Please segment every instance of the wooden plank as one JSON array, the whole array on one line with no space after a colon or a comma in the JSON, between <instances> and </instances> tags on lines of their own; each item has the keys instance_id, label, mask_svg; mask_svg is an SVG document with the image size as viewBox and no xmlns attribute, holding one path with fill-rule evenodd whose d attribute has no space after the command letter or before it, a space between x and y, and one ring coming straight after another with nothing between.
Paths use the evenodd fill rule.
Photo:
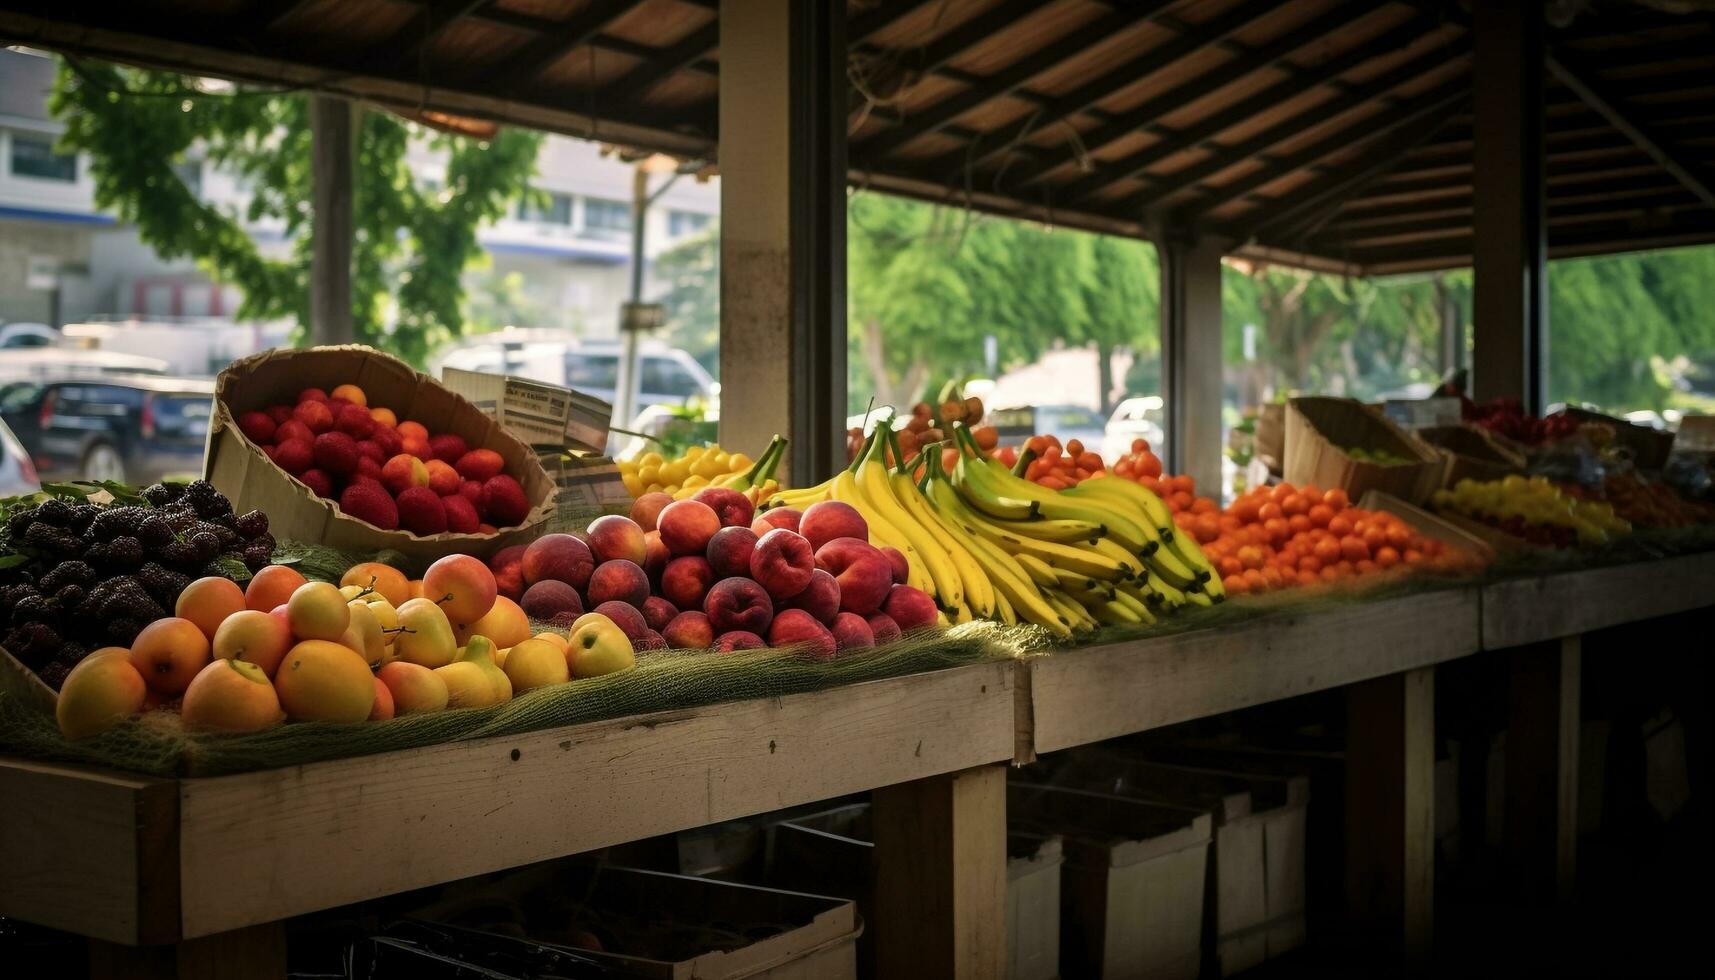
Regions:
<instances>
[{"instance_id":1,"label":"wooden plank","mask_svg":"<svg viewBox=\"0 0 1715 980\"><path fill-rule=\"evenodd\" d=\"M1031 662L1037 753L1049 752L1422 667L1475 653L1478 649L1478 603L1475 589L1448 590L1310 612L1285 610L1252 623L1058 653Z\"/></svg>"},{"instance_id":2,"label":"wooden plank","mask_svg":"<svg viewBox=\"0 0 1715 980\"><path fill-rule=\"evenodd\" d=\"M1503 649L1569 636L1626 623L1715 605L1715 552L1502 581L1482 588L1482 639L1484 649Z\"/></svg>"},{"instance_id":3,"label":"wooden plank","mask_svg":"<svg viewBox=\"0 0 1715 980\"><path fill-rule=\"evenodd\" d=\"M995 765L876 790L872 809L876 855L876 932L878 977L1000 978L1006 973L1006 766Z\"/></svg>"},{"instance_id":4,"label":"wooden plank","mask_svg":"<svg viewBox=\"0 0 1715 980\"><path fill-rule=\"evenodd\" d=\"M310 341L318 346L354 343L352 276L354 222L353 206L359 111L357 104L334 96L312 95L310 102L310 122L312 137L312 208L313 212Z\"/></svg>"},{"instance_id":5,"label":"wooden plank","mask_svg":"<svg viewBox=\"0 0 1715 980\"><path fill-rule=\"evenodd\" d=\"M178 902L175 847L176 793L173 781L7 758L0 760L0 843L0 915L117 943L166 942L177 938L176 907Z\"/></svg>"},{"instance_id":6,"label":"wooden plank","mask_svg":"<svg viewBox=\"0 0 1715 980\"><path fill-rule=\"evenodd\" d=\"M1581 637L1574 636L1510 651L1509 722L1507 727L1504 843L1509 869L1522 896L1539 901L1569 898L1576 871L1581 679Z\"/></svg>"},{"instance_id":7,"label":"wooden plank","mask_svg":"<svg viewBox=\"0 0 1715 980\"><path fill-rule=\"evenodd\" d=\"M97 941L90 944L90 976L99 980L228 980L241 977L250 980L284 979L287 973L287 949L284 922L277 921L164 946L126 946Z\"/></svg>"},{"instance_id":8,"label":"wooden plank","mask_svg":"<svg viewBox=\"0 0 1715 980\"><path fill-rule=\"evenodd\" d=\"M180 800L184 936L200 936L445 881L1013 758L1015 740L1011 662L994 662L787 697L741 702L228 777L184 780Z\"/></svg>"},{"instance_id":9,"label":"wooden plank","mask_svg":"<svg viewBox=\"0 0 1715 980\"><path fill-rule=\"evenodd\" d=\"M1346 811L1346 881L1347 913L1357 935L1391 953L1404 952L1407 958L1419 962L1428 954L1433 932L1434 841L1434 668L1422 668L1367 681L1348 687Z\"/></svg>"}]
</instances>

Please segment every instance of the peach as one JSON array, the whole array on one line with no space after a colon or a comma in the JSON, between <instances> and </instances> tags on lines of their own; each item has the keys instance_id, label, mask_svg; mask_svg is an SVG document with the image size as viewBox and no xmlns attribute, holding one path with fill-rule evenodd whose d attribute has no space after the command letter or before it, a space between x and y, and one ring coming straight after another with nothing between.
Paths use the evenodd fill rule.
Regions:
<instances>
[{"instance_id":1,"label":"peach","mask_svg":"<svg viewBox=\"0 0 1715 980\"><path fill-rule=\"evenodd\" d=\"M247 608L266 612L286 603L292 594L307 581L304 576L291 567L284 565L271 565L263 568L252 577L245 591Z\"/></svg>"},{"instance_id":2,"label":"peach","mask_svg":"<svg viewBox=\"0 0 1715 980\"><path fill-rule=\"evenodd\" d=\"M520 600L526 585L523 577L522 558L527 549L524 545L514 545L503 549L490 558L489 565L495 576L497 585L497 593L515 600Z\"/></svg>"},{"instance_id":3,"label":"peach","mask_svg":"<svg viewBox=\"0 0 1715 980\"><path fill-rule=\"evenodd\" d=\"M653 581L659 582L659 577L671 557L666 545L662 543L659 531L650 531L645 534L646 544L646 555L644 563L644 568L648 577Z\"/></svg>"},{"instance_id":4,"label":"peach","mask_svg":"<svg viewBox=\"0 0 1715 980\"><path fill-rule=\"evenodd\" d=\"M865 618L857 614L849 612L841 612L837 616L830 630L838 650L875 647L874 634Z\"/></svg>"},{"instance_id":5,"label":"peach","mask_svg":"<svg viewBox=\"0 0 1715 980\"><path fill-rule=\"evenodd\" d=\"M388 459L382 466L381 483L392 493L396 495L412 487L425 487L429 485L430 475L426 464L420 459L408 452L401 452Z\"/></svg>"},{"instance_id":6,"label":"peach","mask_svg":"<svg viewBox=\"0 0 1715 980\"><path fill-rule=\"evenodd\" d=\"M377 424L393 428L397 427L398 421L395 413L391 409L383 407L373 407L369 409L371 416Z\"/></svg>"},{"instance_id":7,"label":"peach","mask_svg":"<svg viewBox=\"0 0 1715 980\"><path fill-rule=\"evenodd\" d=\"M759 537L750 527L734 525L721 528L709 541L705 551L705 556L717 579L728 577L749 575L750 561Z\"/></svg>"},{"instance_id":8,"label":"peach","mask_svg":"<svg viewBox=\"0 0 1715 980\"><path fill-rule=\"evenodd\" d=\"M293 720L356 723L366 720L373 709L375 698L374 676L364 658L339 643L312 638L299 643L290 650L276 674L275 689L286 714Z\"/></svg>"},{"instance_id":9,"label":"peach","mask_svg":"<svg viewBox=\"0 0 1715 980\"><path fill-rule=\"evenodd\" d=\"M608 560L597 566L591 575L586 592L586 598L590 604L598 605L610 601L620 601L640 609L650 592L648 579L641 566L628 560Z\"/></svg>"},{"instance_id":10,"label":"peach","mask_svg":"<svg viewBox=\"0 0 1715 980\"><path fill-rule=\"evenodd\" d=\"M876 645L881 646L900 640L902 634L898 625L887 613L877 612L866 617L866 621L870 628Z\"/></svg>"},{"instance_id":11,"label":"peach","mask_svg":"<svg viewBox=\"0 0 1715 980\"><path fill-rule=\"evenodd\" d=\"M883 555L889 562L893 570L894 584L905 584L909 577L909 563L902 551L892 547L883 547L879 549Z\"/></svg>"},{"instance_id":12,"label":"peach","mask_svg":"<svg viewBox=\"0 0 1715 980\"><path fill-rule=\"evenodd\" d=\"M831 625L840 611L841 595L840 587L834 576L825 570L818 568L813 571L810 583L804 590L786 602L786 608L803 609L825 625Z\"/></svg>"},{"instance_id":13,"label":"peach","mask_svg":"<svg viewBox=\"0 0 1715 980\"><path fill-rule=\"evenodd\" d=\"M404 573L388 565L378 562L364 562L351 566L342 576L339 583L342 587L355 585L372 589L396 607L411 597L409 581Z\"/></svg>"},{"instance_id":14,"label":"peach","mask_svg":"<svg viewBox=\"0 0 1715 980\"><path fill-rule=\"evenodd\" d=\"M652 595L646 599L641 609L648 627L653 630L664 632L667 625L680 614L679 609L670 601L660 596Z\"/></svg>"},{"instance_id":15,"label":"peach","mask_svg":"<svg viewBox=\"0 0 1715 980\"><path fill-rule=\"evenodd\" d=\"M529 619L551 623L557 626L567 626L584 612L581 599L576 589L564 582L553 579L547 579L530 586L523 596L522 609Z\"/></svg>"},{"instance_id":16,"label":"peach","mask_svg":"<svg viewBox=\"0 0 1715 980\"><path fill-rule=\"evenodd\" d=\"M504 458L496 451L484 448L477 448L469 451L453 464L464 479L482 483L503 472L505 468Z\"/></svg>"},{"instance_id":17,"label":"peach","mask_svg":"<svg viewBox=\"0 0 1715 980\"><path fill-rule=\"evenodd\" d=\"M195 623L211 641L221 623L230 615L246 608L245 594L237 584L221 576L205 576L190 583L180 594L175 604L174 614Z\"/></svg>"},{"instance_id":18,"label":"peach","mask_svg":"<svg viewBox=\"0 0 1715 980\"><path fill-rule=\"evenodd\" d=\"M568 661L563 648L544 640L527 639L512 647L506 657L503 669L510 682L514 693L521 694L532 689L564 683L570 678Z\"/></svg>"},{"instance_id":19,"label":"peach","mask_svg":"<svg viewBox=\"0 0 1715 980\"><path fill-rule=\"evenodd\" d=\"M377 676L374 680L375 692L375 700L368 721L380 721L392 719L397 714L394 699L390 689Z\"/></svg>"},{"instance_id":20,"label":"peach","mask_svg":"<svg viewBox=\"0 0 1715 980\"><path fill-rule=\"evenodd\" d=\"M236 733L253 732L279 724L284 718L277 694L262 668L253 663L231 659L216 659L204 667L193 679L185 691L180 711L181 718L186 727Z\"/></svg>"},{"instance_id":21,"label":"peach","mask_svg":"<svg viewBox=\"0 0 1715 980\"><path fill-rule=\"evenodd\" d=\"M409 421L399 422L395 427L402 438L417 438L426 442L429 438L429 433L425 426L415 421Z\"/></svg>"},{"instance_id":22,"label":"peach","mask_svg":"<svg viewBox=\"0 0 1715 980\"><path fill-rule=\"evenodd\" d=\"M395 661L382 666L375 677L390 691L396 716L445 710L448 698L448 691L444 680L427 667L406 661Z\"/></svg>"},{"instance_id":23,"label":"peach","mask_svg":"<svg viewBox=\"0 0 1715 980\"><path fill-rule=\"evenodd\" d=\"M130 662L153 691L168 698L181 694L210 658L210 641L197 625L183 618L169 617L152 622L137 634L130 649Z\"/></svg>"},{"instance_id":24,"label":"peach","mask_svg":"<svg viewBox=\"0 0 1715 980\"><path fill-rule=\"evenodd\" d=\"M571 534L553 533L538 538L529 544L522 556L523 581L529 586L545 580L557 580L580 590L587 585L595 564L593 553L584 541Z\"/></svg>"},{"instance_id":25,"label":"peach","mask_svg":"<svg viewBox=\"0 0 1715 980\"><path fill-rule=\"evenodd\" d=\"M345 598L334 585L324 582L309 582L294 591L287 604L287 618L293 634L300 640L318 640L339 641L351 623L351 614Z\"/></svg>"},{"instance_id":26,"label":"peach","mask_svg":"<svg viewBox=\"0 0 1715 980\"><path fill-rule=\"evenodd\" d=\"M672 496L664 492L656 491L643 494L634 501L630 514L631 519L646 532L657 530L658 515L667 506L674 502Z\"/></svg>"},{"instance_id":27,"label":"peach","mask_svg":"<svg viewBox=\"0 0 1715 980\"><path fill-rule=\"evenodd\" d=\"M745 630L733 630L721 634L717 637L714 647L719 653L766 648L767 644L762 637L753 632Z\"/></svg>"},{"instance_id":28,"label":"peach","mask_svg":"<svg viewBox=\"0 0 1715 980\"><path fill-rule=\"evenodd\" d=\"M299 403L293 410L294 418L315 433L322 433L331 429L334 421L332 411L325 401L306 400Z\"/></svg>"},{"instance_id":29,"label":"peach","mask_svg":"<svg viewBox=\"0 0 1715 980\"><path fill-rule=\"evenodd\" d=\"M574 635L584 625L593 620L605 620L617 626L633 644L640 643L646 638L649 628L640 611L635 607L623 602L610 601L599 604L592 613L588 613L574 622L572 629Z\"/></svg>"},{"instance_id":30,"label":"peach","mask_svg":"<svg viewBox=\"0 0 1715 980\"><path fill-rule=\"evenodd\" d=\"M883 605L883 611L896 622L902 633L909 633L916 629L934 625L937 619L937 609L932 598L922 591L907 585L893 585Z\"/></svg>"},{"instance_id":31,"label":"peach","mask_svg":"<svg viewBox=\"0 0 1715 980\"><path fill-rule=\"evenodd\" d=\"M461 646L468 644L470 637L479 635L487 637L499 648L506 648L530 638L530 623L526 608L506 597L496 596L488 612L475 622L467 625L454 624L455 641Z\"/></svg>"},{"instance_id":32,"label":"peach","mask_svg":"<svg viewBox=\"0 0 1715 980\"><path fill-rule=\"evenodd\" d=\"M567 635L556 631L548 630L536 634L531 638L555 644L563 653L566 648L568 641Z\"/></svg>"},{"instance_id":33,"label":"peach","mask_svg":"<svg viewBox=\"0 0 1715 980\"><path fill-rule=\"evenodd\" d=\"M337 386L329 393L330 398L339 398L356 405L367 407L367 394L357 385L348 383Z\"/></svg>"},{"instance_id":34,"label":"peach","mask_svg":"<svg viewBox=\"0 0 1715 980\"><path fill-rule=\"evenodd\" d=\"M428 488L438 496L442 497L458 493L463 482L462 478L450 464L437 458L423 464L428 474Z\"/></svg>"},{"instance_id":35,"label":"peach","mask_svg":"<svg viewBox=\"0 0 1715 980\"><path fill-rule=\"evenodd\" d=\"M748 579L735 577L719 581L709 590L704 600L703 609L718 635L737 630L759 635L766 630L774 612L772 600L761 585Z\"/></svg>"},{"instance_id":36,"label":"peach","mask_svg":"<svg viewBox=\"0 0 1715 980\"><path fill-rule=\"evenodd\" d=\"M646 543L643 529L629 518L615 515L606 515L591 522L586 529L586 541L597 564L617 560L627 560L641 566L646 558Z\"/></svg>"},{"instance_id":37,"label":"peach","mask_svg":"<svg viewBox=\"0 0 1715 980\"><path fill-rule=\"evenodd\" d=\"M793 597L807 587L816 566L815 556L808 540L799 534L778 527L759 538L752 555L750 565L750 576L765 589L772 600L780 601Z\"/></svg>"},{"instance_id":38,"label":"peach","mask_svg":"<svg viewBox=\"0 0 1715 980\"><path fill-rule=\"evenodd\" d=\"M260 668L266 676L272 677L294 641L285 616L279 617L256 610L246 609L235 613L223 621L213 637L211 654L218 659L234 659L254 664Z\"/></svg>"},{"instance_id":39,"label":"peach","mask_svg":"<svg viewBox=\"0 0 1715 980\"><path fill-rule=\"evenodd\" d=\"M672 559L662 573L660 591L667 600L680 609L692 609L701 608L704 597L715 580L714 574L707 560L699 556L689 555Z\"/></svg>"},{"instance_id":40,"label":"peach","mask_svg":"<svg viewBox=\"0 0 1715 980\"><path fill-rule=\"evenodd\" d=\"M742 492L726 487L705 487L692 496L692 500L703 503L715 512L722 527L749 527L754 517L754 505Z\"/></svg>"},{"instance_id":41,"label":"peach","mask_svg":"<svg viewBox=\"0 0 1715 980\"><path fill-rule=\"evenodd\" d=\"M813 549L818 551L828 542L841 537L850 537L867 543L869 539L867 522L856 508L841 501L828 500L815 503L805 510L800 520L798 532L808 539Z\"/></svg>"},{"instance_id":42,"label":"peach","mask_svg":"<svg viewBox=\"0 0 1715 980\"><path fill-rule=\"evenodd\" d=\"M695 610L678 613L661 631L664 640L671 648L686 649L705 649L713 645L715 637L712 625L706 614Z\"/></svg>"},{"instance_id":43,"label":"peach","mask_svg":"<svg viewBox=\"0 0 1715 980\"><path fill-rule=\"evenodd\" d=\"M142 711L150 691L124 648L103 648L86 656L73 667L61 684L55 710L58 727L65 737L75 739L99 733Z\"/></svg>"},{"instance_id":44,"label":"peach","mask_svg":"<svg viewBox=\"0 0 1715 980\"><path fill-rule=\"evenodd\" d=\"M795 508L782 506L758 513L751 526L753 531L760 537L778 526L796 532L800 531L801 511Z\"/></svg>"},{"instance_id":45,"label":"peach","mask_svg":"<svg viewBox=\"0 0 1715 980\"><path fill-rule=\"evenodd\" d=\"M678 500L663 509L657 517L657 529L670 553L675 556L704 555L709 540L722 527L720 519L712 508L696 500Z\"/></svg>"},{"instance_id":46,"label":"peach","mask_svg":"<svg viewBox=\"0 0 1715 980\"><path fill-rule=\"evenodd\" d=\"M650 650L660 650L668 648L664 638L658 631L651 629L647 631L645 640L635 646L635 652Z\"/></svg>"},{"instance_id":47,"label":"peach","mask_svg":"<svg viewBox=\"0 0 1715 980\"><path fill-rule=\"evenodd\" d=\"M440 605L452 623L473 623L485 616L495 603L497 592L497 581L491 570L479 559L468 555L454 554L439 559L428 568L423 579L423 594Z\"/></svg>"},{"instance_id":48,"label":"peach","mask_svg":"<svg viewBox=\"0 0 1715 980\"><path fill-rule=\"evenodd\" d=\"M841 610L866 615L879 609L894 586L892 566L879 550L864 541L853 538L837 538L825 544L816 554L816 565L834 576L840 588Z\"/></svg>"},{"instance_id":49,"label":"peach","mask_svg":"<svg viewBox=\"0 0 1715 980\"><path fill-rule=\"evenodd\" d=\"M781 612L774 618L768 629L767 637L770 647L792 647L814 659L821 660L831 659L836 650L836 640L829 630L804 610L789 609Z\"/></svg>"}]
</instances>

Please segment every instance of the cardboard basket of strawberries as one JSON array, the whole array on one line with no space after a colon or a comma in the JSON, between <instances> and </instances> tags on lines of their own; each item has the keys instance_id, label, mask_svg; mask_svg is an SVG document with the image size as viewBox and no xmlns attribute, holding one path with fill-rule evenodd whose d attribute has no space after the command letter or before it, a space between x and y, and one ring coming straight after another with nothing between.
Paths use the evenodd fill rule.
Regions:
<instances>
[{"instance_id":1,"label":"cardboard basket of strawberries","mask_svg":"<svg viewBox=\"0 0 1715 980\"><path fill-rule=\"evenodd\" d=\"M260 509L270 515L274 536L352 550L392 549L424 562L455 552L484 556L535 537L554 509L555 486L534 452L471 403L395 358L362 345L305 349L276 349L237 361L219 375L205 461L205 478L230 497L238 510Z\"/></svg>"}]
</instances>

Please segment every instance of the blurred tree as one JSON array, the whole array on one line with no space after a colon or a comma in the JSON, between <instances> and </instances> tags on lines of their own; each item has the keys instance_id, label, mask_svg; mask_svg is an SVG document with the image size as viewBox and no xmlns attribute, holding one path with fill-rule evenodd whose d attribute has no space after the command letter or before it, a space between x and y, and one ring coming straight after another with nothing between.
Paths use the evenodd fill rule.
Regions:
<instances>
[{"instance_id":1,"label":"blurred tree","mask_svg":"<svg viewBox=\"0 0 1715 980\"><path fill-rule=\"evenodd\" d=\"M488 332L509 327L535 327L541 325L542 309L526 294L524 276L516 271L501 274L490 269L467 285L463 306L466 333Z\"/></svg>"},{"instance_id":2,"label":"blurred tree","mask_svg":"<svg viewBox=\"0 0 1715 980\"><path fill-rule=\"evenodd\" d=\"M655 276L665 287L658 299L665 307L667 341L691 354L718 380L719 376L719 296L720 240L718 224L711 223L709 227L662 252L655 261Z\"/></svg>"},{"instance_id":3,"label":"blurred tree","mask_svg":"<svg viewBox=\"0 0 1715 980\"><path fill-rule=\"evenodd\" d=\"M62 59L49 107L66 125L63 146L90 154L97 206L114 211L164 258L190 257L244 292L239 318L293 317L301 340L308 317L312 216L308 98L300 92L219 87L194 76ZM427 352L463 332L461 273L480 253L476 229L504 214L510 202L526 190L541 136L509 128L488 142L441 134L377 111L363 111L357 135L354 199L353 297L355 337L420 364ZM210 163L240 178L253 196L242 216L198 199L174 170L197 147ZM404 156L414 141L446 155L445 176L437 190L424 187L415 178ZM292 249L288 259L264 257L241 222L280 222Z\"/></svg>"},{"instance_id":4,"label":"blurred tree","mask_svg":"<svg viewBox=\"0 0 1715 980\"><path fill-rule=\"evenodd\" d=\"M1159 352L1159 275L1154 248L1144 243L1110 236L1080 235L1086 255L1082 263L1085 316L1069 339L1094 345L1097 357L1097 387L1100 415L1108 418L1114 407L1115 386L1111 368L1116 352L1124 348L1141 355ZM1146 359L1138 356L1134 364Z\"/></svg>"}]
</instances>

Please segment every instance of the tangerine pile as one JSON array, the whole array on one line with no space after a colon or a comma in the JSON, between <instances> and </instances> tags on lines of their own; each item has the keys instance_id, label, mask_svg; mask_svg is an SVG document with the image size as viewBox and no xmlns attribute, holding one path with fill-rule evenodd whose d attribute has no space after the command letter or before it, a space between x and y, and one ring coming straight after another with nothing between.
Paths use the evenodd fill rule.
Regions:
<instances>
[{"instance_id":1,"label":"tangerine pile","mask_svg":"<svg viewBox=\"0 0 1715 980\"><path fill-rule=\"evenodd\" d=\"M1073 438L1062 445L1058 437L1053 435L1036 435L1026 441L1025 448L1035 453L1037 458L1028 463L1023 477L1046 488L1058 490L1074 486L1106 468L1099 454L1086 449L1079 439Z\"/></svg>"},{"instance_id":2,"label":"tangerine pile","mask_svg":"<svg viewBox=\"0 0 1715 980\"><path fill-rule=\"evenodd\" d=\"M1421 571L1458 575L1474 571L1481 563L1475 555L1420 534L1396 515L1353 507L1345 491L1282 483L1271 487L1259 487L1236 499L1224 512L1202 497L1174 516L1180 528L1192 534L1221 574L1227 593L1237 595Z\"/></svg>"}]
</instances>

